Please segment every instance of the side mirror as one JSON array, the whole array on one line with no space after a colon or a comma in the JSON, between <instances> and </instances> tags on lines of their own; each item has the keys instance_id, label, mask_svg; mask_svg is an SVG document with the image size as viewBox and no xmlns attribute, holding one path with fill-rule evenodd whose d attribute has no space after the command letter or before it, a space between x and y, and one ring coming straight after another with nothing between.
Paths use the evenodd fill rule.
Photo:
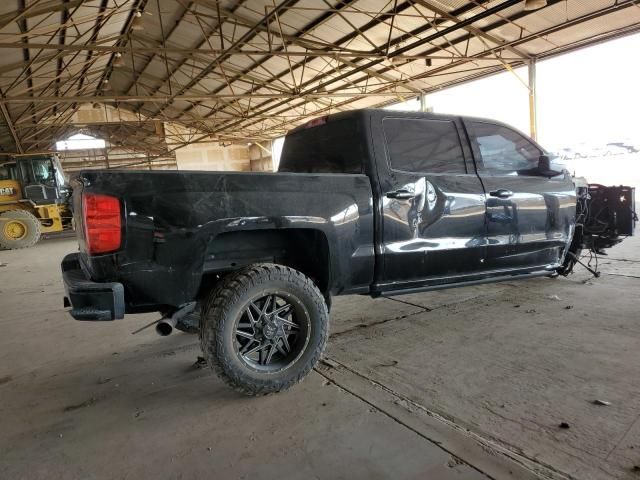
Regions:
<instances>
[{"instance_id":1,"label":"side mirror","mask_svg":"<svg viewBox=\"0 0 640 480\"><path fill-rule=\"evenodd\" d=\"M549 156L547 155L542 155L539 157L538 164L538 169L541 171L548 171L551 169L550 166L551 162Z\"/></svg>"},{"instance_id":2,"label":"side mirror","mask_svg":"<svg viewBox=\"0 0 640 480\"><path fill-rule=\"evenodd\" d=\"M537 169L539 175L551 178L562 174L562 172L556 171L551 169L551 161L549 156L544 154L539 157Z\"/></svg>"}]
</instances>

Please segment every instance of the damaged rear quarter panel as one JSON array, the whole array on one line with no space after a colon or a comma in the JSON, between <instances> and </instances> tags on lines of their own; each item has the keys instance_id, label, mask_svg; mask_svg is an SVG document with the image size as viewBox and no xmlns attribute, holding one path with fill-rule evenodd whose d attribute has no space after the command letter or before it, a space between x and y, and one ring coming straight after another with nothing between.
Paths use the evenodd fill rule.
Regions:
<instances>
[{"instance_id":1,"label":"damaged rear quarter panel","mask_svg":"<svg viewBox=\"0 0 640 480\"><path fill-rule=\"evenodd\" d=\"M223 232L265 229L319 229L325 236L329 245L331 290L342 291L366 287L372 282L374 265L372 194L369 180L365 175L272 173L150 172L89 171L81 174L85 189L116 196L122 199L124 207L125 229L121 249L116 253L99 257L83 257L93 278L97 281L121 281L125 286L129 312L163 305L178 306L194 298L201 284L205 254L209 245Z\"/></svg>"}]
</instances>

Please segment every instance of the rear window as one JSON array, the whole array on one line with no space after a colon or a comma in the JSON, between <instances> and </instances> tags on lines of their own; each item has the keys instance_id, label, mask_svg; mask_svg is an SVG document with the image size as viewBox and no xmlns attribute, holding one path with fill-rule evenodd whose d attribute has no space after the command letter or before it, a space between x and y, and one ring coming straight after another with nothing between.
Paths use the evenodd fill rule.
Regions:
<instances>
[{"instance_id":1,"label":"rear window","mask_svg":"<svg viewBox=\"0 0 640 480\"><path fill-rule=\"evenodd\" d=\"M329 120L326 124L297 131L285 137L284 145L278 172L310 173L349 173L354 174L363 173L364 148L358 122L351 119L333 121Z\"/></svg>"},{"instance_id":2,"label":"rear window","mask_svg":"<svg viewBox=\"0 0 640 480\"><path fill-rule=\"evenodd\" d=\"M447 120L441 120L401 118L385 118L382 123L389 156L390 167L394 170L413 173L443 173L462 174L466 173L464 158L458 133L455 123Z\"/></svg>"}]
</instances>

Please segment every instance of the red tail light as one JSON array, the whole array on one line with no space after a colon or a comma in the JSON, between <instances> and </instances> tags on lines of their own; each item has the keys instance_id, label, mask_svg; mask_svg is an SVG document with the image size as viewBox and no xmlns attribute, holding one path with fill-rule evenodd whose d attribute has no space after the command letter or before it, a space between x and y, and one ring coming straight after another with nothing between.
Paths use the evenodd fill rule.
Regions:
<instances>
[{"instance_id":1,"label":"red tail light","mask_svg":"<svg viewBox=\"0 0 640 480\"><path fill-rule=\"evenodd\" d=\"M117 198L105 195L88 193L83 195L83 212L85 236L88 253L93 254L110 252L118 249L121 244L121 219L120 202Z\"/></svg>"}]
</instances>

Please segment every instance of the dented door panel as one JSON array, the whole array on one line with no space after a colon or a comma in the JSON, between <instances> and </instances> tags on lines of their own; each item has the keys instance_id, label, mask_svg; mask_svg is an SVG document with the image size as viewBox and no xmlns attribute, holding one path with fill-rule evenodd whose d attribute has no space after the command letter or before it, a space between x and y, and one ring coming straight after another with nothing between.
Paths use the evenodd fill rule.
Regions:
<instances>
[{"instance_id":1,"label":"dented door panel","mask_svg":"<svg viewBox=\"0 0 640 480\"><path fill-rule=\"evenodd\" d=\"M565 251L572 238L575 221L576 203L576 194L573 182L568 174L552 179L544 177L524 177L490 176L480 174L487 194L487 265L492 268L513 268L547 266L551 268L556 267L562 262ZM512 193L508 198L499 198L490 194L504 188Z\"/></svg>"},{"instance_id":2,"label":"dented door panel","mask_svg":"<svg viewBox=\"0 0 640 480\"><path fill-rule=\"evenodd\" d=\"M372 119L373 136L379 188L378 206L381 216L378 233L378 247L383 270L377 274L378 283L377 288L382 290L404 287L410 284L420 285L435 282L440 283L443 277L455 282L454 277L463 277L484 269L483 260L486 252L485 207L484 191L473 166L471 155L460 120L455 117L436 116L433 120L449 122L452 137L449 147L457 149L451 170L458 172L433 173L436 169L447 170L446 162L437 163L431 155L415 156L418 160L424 157L420 172L407 171L392 163L393 139L389 138L389 130L383 123L394 118L392 114L382 114ZM399 150L403 154L404 142L411 143L413 139L409 133L398 134ZM431 119L428 115L420 114L413 122ZM408 124L401 127L408 129L412 126ZM433 125L424 125L431 130Z\"/></svg>"},{"instance_id":3,"label":"dented door panel","mask_svg":"<svg viewBox=\"0 0 640 480\"><path fill-rule=\"evenodd\" d=\"M440 276L470 273L482 268L482 261L485 252L484 227L485 208L481 185L476 175L431 175L419 176L395 175L389 178L387 191L407 190L415 196L408 199L382 198L383 222L384 233L383 252L386 281L408 281Z\"/></svg>"}]
</instances>

